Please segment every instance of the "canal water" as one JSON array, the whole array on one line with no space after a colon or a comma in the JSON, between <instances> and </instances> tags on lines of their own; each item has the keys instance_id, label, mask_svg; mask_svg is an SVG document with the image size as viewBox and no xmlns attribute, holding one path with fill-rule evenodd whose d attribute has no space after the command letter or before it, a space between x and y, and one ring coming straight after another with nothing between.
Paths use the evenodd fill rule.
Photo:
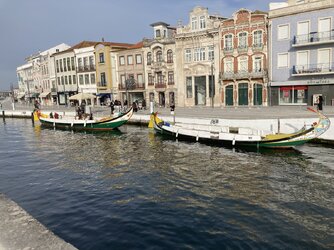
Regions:
<instances>
[{"instance_id":1,"label":"canal water","mask_svg":"<svg viewBox=\"0 0 334 250\"><path fill-rule=\"evenodd\" d=\"M6 124L0 123L0 191L16 202L57 235L80 249L334 249L334 148L310 144L302 146L295 151L279 151L249 152L209 146L203 144L169 140L160 137L145 127L125 126L118 131L109 133L84 133L46 129L37 125L33 127L30 120L7 119Z\"/></svg>"}]
</instances>

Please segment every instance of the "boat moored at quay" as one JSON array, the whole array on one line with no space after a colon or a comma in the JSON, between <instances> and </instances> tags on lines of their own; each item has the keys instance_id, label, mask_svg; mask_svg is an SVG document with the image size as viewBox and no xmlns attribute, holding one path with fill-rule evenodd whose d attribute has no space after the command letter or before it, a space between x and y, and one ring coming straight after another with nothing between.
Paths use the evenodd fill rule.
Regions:
<instances>
[{"instance_id":1,"label":"boat moored at quay","mask_svg":"<svg viewBox=\"0 0 334 250\"><path fill-rule=\"evenodd\" d=\"M77 130L96 131L108 131L113 130L123 125L129 121L133 114L133 109L132 107L125 112L121 112L114 116L110 116L106 117L93 119L91 115L90 119L89 116L85 119L77 119L77 117L51 117L48 115L42 114L41 112L35 111L35 116L37 116L39 121L40 121L42 126L63 129Z\"/></svg>"},{"instance_id":2,"label":"boat moored at quay","mask_svg":"<svg viewBox=\"0 0 334 250\"><path fill-rule=\"evenodd\" d=\"M292 133L270 133L253 128L235 127L212 125L191 124L183 123L169 124L171 123L166 122L159 118L157 113L152 113L149 127L153 127L158 133L179 139L183 139L193 141L214 143L222 146L235 147L246 147L269 148L294 148L320 136L328 130L331 124L329 118L318 111L308 108L308 110L317 114L320 120L316 121L309 125L305 125L297 131Z\"/></svg>"}]
</instances>

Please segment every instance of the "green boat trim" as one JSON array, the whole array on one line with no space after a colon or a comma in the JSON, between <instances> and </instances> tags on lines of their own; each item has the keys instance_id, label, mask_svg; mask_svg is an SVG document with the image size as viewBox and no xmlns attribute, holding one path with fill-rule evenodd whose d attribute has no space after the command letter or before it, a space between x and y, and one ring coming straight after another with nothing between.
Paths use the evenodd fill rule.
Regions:
<instances>
[{"instance_id":1,"label":"green boat trim","mask_svg":"<svg viewBox=\"0 0 334 250\"><path fill-rule=\"evenodd\" d=\"M89 130L106 131L115 129L123 125L129 121L133 114L133 108L131 107L127 112L123 113L116 117L105 117L100 119L92 120L77 120L73 118L69 118L63 117L62 119L48 118L39 116L39 120L42 126L57 128L63 129L78 130Z\"/></svg>"}]
</instances>

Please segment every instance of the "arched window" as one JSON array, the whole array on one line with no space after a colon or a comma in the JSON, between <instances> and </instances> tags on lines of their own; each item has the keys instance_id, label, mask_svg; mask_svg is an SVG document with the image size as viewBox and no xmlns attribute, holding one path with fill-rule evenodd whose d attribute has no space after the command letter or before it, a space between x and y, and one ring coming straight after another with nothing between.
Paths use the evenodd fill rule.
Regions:
<instances>
[{"instance_id":1,"label":"arched window","mask_svg":"<svg viewBox=\"0 0 334 250\"><path fill-rule=\"evenodd\" d=\"M158 62L162 62L163 61L162 52L161 50L160 50L156 52L156 61Z\"/></svg>"},{"instance_id":2,"label":"arched window","mask_svg":"<svg viewBox=\"0 0 334 250\"><path fill-rule=\"evenodd\" d=\"M173 63L173 54L172 50L168 50L167 53L167 63Z\"/></svg>"},{"instance_id":3,"label":"arched window","mask_svg":"<svg viewBox=\"0 0 334 250\"><path fill-rule=\"evenodd\" d=\"M152 56L151 52L148 52L147 55L147 65L151 65L152 61Z\"/></svg>"},{"instance_id":4,"label":"arched window","mask_svg":"<svg viewBox=\"0 0 334 250\"><path fill-rule=\"evenodd\" d=\"M225 51L229 51L233 50L233 38L232 34L227 34L226 36L225 34L224 41L224 49Z\"/></svg>"}]
</instances>

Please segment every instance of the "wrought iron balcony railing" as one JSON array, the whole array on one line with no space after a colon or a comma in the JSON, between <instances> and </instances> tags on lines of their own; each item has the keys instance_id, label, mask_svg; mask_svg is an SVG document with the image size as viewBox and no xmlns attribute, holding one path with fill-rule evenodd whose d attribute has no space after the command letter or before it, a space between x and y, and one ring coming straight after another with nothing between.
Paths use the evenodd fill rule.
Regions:
<instances>
[{"instance_id":1,"label":"wrought iron balcony railing","mask_svg":"<svg viewBox=\"0 0 334 250\"><path fill-rule=\"evenodd\" d=\"M96 70L96 66L94 65L87 65L85 66L78 66L77 68L77 72L83 72L94 71Z\"/></svg>"},{"instance_id":2,"label":"wrought iron balcony railing","mask_svg":"<svg viewBox=\"0 0 334 250\"><path fill-rule=\"evenodd\" d=\"M224 49L224 53L228 54L233 53L234 49L233 47L224 47L223 51Z\"/></svg>"},{"instance_id":3,"label":"wrought iron balcony railing","mask_svg":"<svg viewBox=\"0 0 334 250\"><path fill-rule=\"evenodd\" d=\"M267 70L255 70L251 72L250 72L246 70L241 70L237 72L224 72L222 75L222 80L238 79L253 78L262 78L267 76Z\"/></svg>"},{"instance_id":4,"label":"wrought iron balcony railing","mask_svg":"<svg viewBox=\"0 0 334 250\"><path fill-rule=\"evenodd\" d=\"M293 66L292 73L292 75L308 75L327 74L334 74L334 63L319 63L321 64L317 64L301 65Z\"/></svg>"},{"instance_id":5,"label":"wrought iron balcony railing","mask_svg":"<svg viewBox=\"0 0 334 250\"><path fill-rule=\"evenodd\" d=\"M312 44L325 43L330 42L334 42L334 30L330 31L324 32L313 32L308 34L295 36L294 37L292 44L296 46L299 45L303 45L308 44L306 45Z\"/></svg>"}]
</instances>

